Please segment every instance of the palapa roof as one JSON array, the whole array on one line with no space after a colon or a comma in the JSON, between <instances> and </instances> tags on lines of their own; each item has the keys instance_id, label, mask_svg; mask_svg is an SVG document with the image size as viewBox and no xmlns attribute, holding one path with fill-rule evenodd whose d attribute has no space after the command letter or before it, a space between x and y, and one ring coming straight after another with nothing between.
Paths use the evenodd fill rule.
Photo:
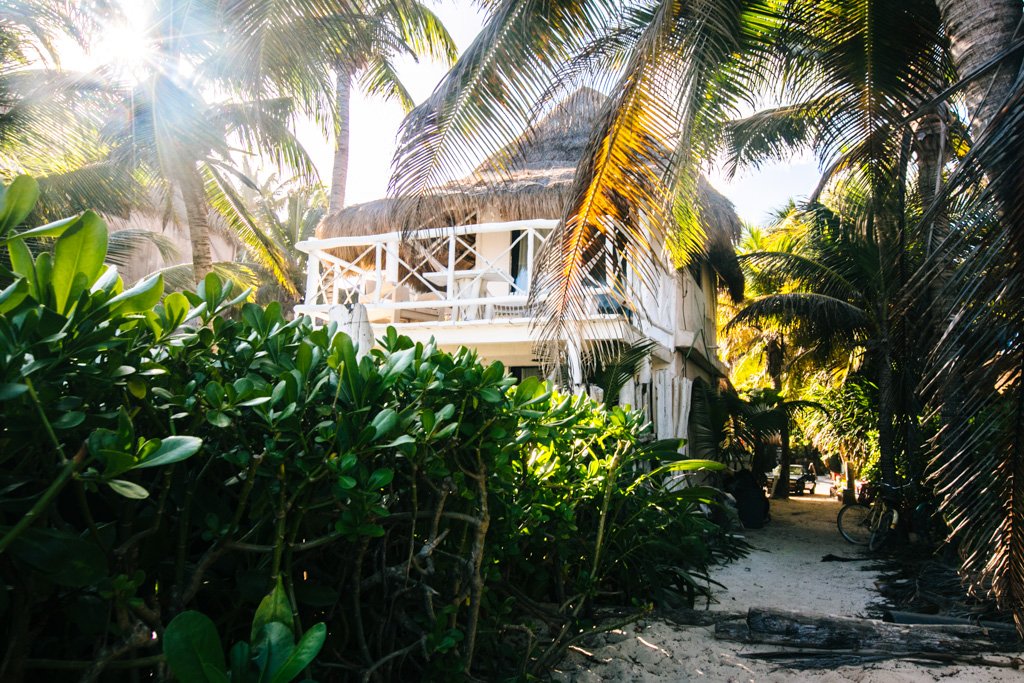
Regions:
<instances>
[{"instance_id":1,"label":"palapa roof","mask_svg":"<svg viewBox=\"0 0 1024 683\"><path fill-rule=\"evenodd\" d=\"M317 238L377 234L478 222L478 216L485 215L487 222L561 218L571 190L577 167L586 152L590 137L608 97L590 88L582 88L565 99L528 131L520 141L488 158L467 177L419 198L387 198L350 206L325 217L317 229ZM732 298L738 301L743 298L743 276L735 256L734 245L743 227L730 202L701 177L698 186L700 219L707 235L706 252L709 262L727 284Z\"/></svg>"}]
</instances>

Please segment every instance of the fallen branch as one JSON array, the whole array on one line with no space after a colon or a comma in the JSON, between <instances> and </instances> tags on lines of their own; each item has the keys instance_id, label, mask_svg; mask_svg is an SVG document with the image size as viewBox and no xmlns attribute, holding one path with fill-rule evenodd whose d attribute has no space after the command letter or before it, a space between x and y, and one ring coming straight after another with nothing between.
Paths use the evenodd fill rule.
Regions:
<instances>
[{"instance_id":1,"label":"fallen branch","mask_svg":"<svg viewBox=\"0 0 1024 683\"><path fill-rule=\"evenodd\" d=\"M745 620L721 622L716 625L716 638L744 642L829 650L860 651L902 653L970 654L1003 651L1021 651L1022 644L1013 631L962 625L900 625L865 619L803 614L788 611L751 608Z\"/></svg>"},{"instance_id":2,"label":"fallen branch","mask_svg":"<svg viewBox=\"0 0 1024 683\"><path fill-rule=\"evenodd\" d=\"M1019 669L1024 669L1024 658L1012 656L999 656L965 655L950 653L909 653L875 652L845 653L832 650L814 650L816 651L741 653L739 657L780 663L788 668L804 669L833 668L837 666L849 666L897 659L932 664L938 663Z\"/></svg>"}]
</instances>

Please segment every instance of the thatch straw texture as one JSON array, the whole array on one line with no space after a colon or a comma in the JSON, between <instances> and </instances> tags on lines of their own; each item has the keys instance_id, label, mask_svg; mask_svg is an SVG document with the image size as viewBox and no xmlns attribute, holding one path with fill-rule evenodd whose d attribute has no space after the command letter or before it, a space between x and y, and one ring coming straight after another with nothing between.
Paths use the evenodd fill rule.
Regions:
<instances>
[{"instance_id":1,"label":"thatch straw texture","mask_svg":"<svg viewBox=\"0 0 1024 683\"><path fill-rule=\"evenodd\" d=\"M585 88L578 91L557 106L514 145L500 151L488 159L463 180L441 188L429 195L417 198L387 198L352 206L325 217L316 233L321 238L401 232L415 229L487 222L562 218L577 166L585 152L591 131L607 98L594 90ZM701 178L699 186L699 213L708 238L706 247L709 261L726 282L734 299L742 299L743 279L733 248L742 226L730 202Z\"/></svg>"}]
</instances>

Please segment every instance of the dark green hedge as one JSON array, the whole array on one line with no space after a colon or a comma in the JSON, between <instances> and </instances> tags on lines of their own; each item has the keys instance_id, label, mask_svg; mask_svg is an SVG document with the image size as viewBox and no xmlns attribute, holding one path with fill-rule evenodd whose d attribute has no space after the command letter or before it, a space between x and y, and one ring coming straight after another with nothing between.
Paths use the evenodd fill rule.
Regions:
<instances>
[{"instance_id":1,"label":"dark green hedge","mask_svg":"<svg viewBox=\"0 0 1024 683\"><path fill-rule=\"evenodd\" d=\"M492 681L541 674L581 635L642 613L655 603L690 603L705 590L708 564L737 551L736 541L707 521L697 508L714 494L703 487L670 492L659 484L666 469L693 469L714 464L676 461L678 442L645 442L642 416L557 392L532 378L516 385L499 363L484 365L470 349L448 354L388 331L375 350L359 358L348 336L284 317L280 306L257 307L212 275L193 293L164 295L158 278L127 291L102 265L106 227L91 213L18 238L29 182L20 179L5 193L0 236L10 244L11 268L0 271L0 538L2 680L140 680L134 675L170 677L167 660L180 678L202 680L289 680L317 654L303 675L322 680L447 680L472 674ZM20 246L41 238L42 255L34 257Z\"/></svg>"}]
</instances>

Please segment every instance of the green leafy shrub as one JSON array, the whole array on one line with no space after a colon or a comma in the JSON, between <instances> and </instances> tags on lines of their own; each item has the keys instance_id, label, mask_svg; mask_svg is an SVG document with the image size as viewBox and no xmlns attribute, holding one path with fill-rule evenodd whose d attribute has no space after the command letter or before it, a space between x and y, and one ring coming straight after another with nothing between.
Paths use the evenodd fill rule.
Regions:
<instances>
[{"instance_id":1,"label":"green leafy shrub","mask_svg":"<svg viewBox=\"0 0 1024 683\"><path fill-rule=\"evenodd\" d=\"M640 415L556 392L535 379L516 385L499 363L485 365L466 348L450 354L387 331L376 349L360 355L348 335L285 317L279 305L257 306L212 275L193 292L163 295L159 279L123 291L116 275L102 266L102 222L86 215L10 239L12 270L0 274L0 458L0 566L7 588L0 596L3 681L33 677L129 680L138 669L191 680L188 642L202 642L208 680L285 680L307 666L324 680L454 680L472 674L494 680L540 674L582 635L643 613L653 603L690 602L706 588L708 564L736 552L736 542L704 519L696 507L712 497L706 488L668 490L660 483L666 470L712 467L714 463L676 462L678 442L648 442ZM8 205L31 204L11 187L4 198L4 237L23 220ZM56 239L52 250L27 258L19 245L37 238ZM80 240L78 270L68 277L66 244ZM248 639L225 660L220 644ZM289 651L302 661L285 667Z\"/></svg>"}]
</instances>

